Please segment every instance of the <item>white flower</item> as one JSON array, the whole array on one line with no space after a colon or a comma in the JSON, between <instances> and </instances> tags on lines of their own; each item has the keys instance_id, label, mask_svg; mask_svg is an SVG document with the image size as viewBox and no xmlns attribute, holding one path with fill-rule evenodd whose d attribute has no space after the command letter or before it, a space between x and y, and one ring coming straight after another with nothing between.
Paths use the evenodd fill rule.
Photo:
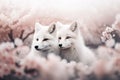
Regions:
<instances>
[{"instance_id":1,"label":"white flower","mask_svg":"<svg viewBox=\"0 0 120 80\"><path fill-rule=\"evenodd\" d=\"M18 46L22 46L23 45L23 41L21 39L17 38L15 40L15 45Z\"/></svg>"},{"instance_id":2,"label":"white flower","mask_svg":"<svg viewBox=\"0 0 120 80\"><path fill-rule=\"evenodd\" d=\"M0 44L0 51L7 49L13 49L14 48L14 44L11 42L4 42Z\"/></svg>"}]
</instances>

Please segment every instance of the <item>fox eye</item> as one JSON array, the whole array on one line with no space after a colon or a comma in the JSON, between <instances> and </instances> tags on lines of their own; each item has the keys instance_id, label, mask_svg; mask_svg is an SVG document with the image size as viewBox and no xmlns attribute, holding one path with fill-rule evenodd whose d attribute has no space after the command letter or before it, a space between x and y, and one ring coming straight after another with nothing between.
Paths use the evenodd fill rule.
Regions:
<instances>
[{"instance_id":1,"label":"fox eye","mask_svg":"<svg viewBox=\"0 0 120 80\"><path fill-rule=\"evenodd\" d=\"M36 40L39 41L38 37Z\"/></svg>"},{"instance_id":2,"label":"fox eye","mask_svg":"<svg viewBox=\"0 0 120 80\"><path fill-rule=\"evenodd\" d=\"M59 37L59 41L61 38L62 37Z\"/></svg>"},{"instance_id":3,"label":"fox eye","mask_svg":"<svg viewBox=\"0 0 120 80\"><path fill-rule=\"evenodd\" d=\"M44 38L43 41L45 41L50 40L48 38Z\"/></svg>"},{"instance_id":4,"label":"fox eye","mask_svg":"<svg viewBox=\"0 0 120 80\"><path fill-rule=\"evenodd\" d=\"M68 39L72 37L68 36L65 38Z\"/></svg>"}]
</instances>

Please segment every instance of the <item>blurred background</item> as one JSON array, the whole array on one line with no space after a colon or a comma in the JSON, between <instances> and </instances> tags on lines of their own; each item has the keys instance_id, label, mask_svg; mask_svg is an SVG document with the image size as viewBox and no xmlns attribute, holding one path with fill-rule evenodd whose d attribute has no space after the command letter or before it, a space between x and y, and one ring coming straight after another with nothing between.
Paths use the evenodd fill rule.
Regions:
<instances>
[{"instance_id":1,"label":"blurred background","mask_svg":"<svg viewBox=\"0 0 120 80\"><path fill-rule=\"evenodd\" d=\"M0 0L0 80L55 80L108 80L119 80L120 78L120 23L120 0ZM87 46L91 48L99 57L99 58L93 66L89 67L89 68L82 64L76 63L74 62L68 63L64 60L62 60L58 57L51 55L48 56L48 60L40 58L33 57L32 59L23 61L24 63L23 65L19 65L19 62L24 59L27 54L29 53L32 41L34 30L34 26L36 21L43 25L48 25L53 22L57 22L58 21L65 24L67 24L76 21L80 24L80 30ZM39 78L35 79L39 74Z\"/></svg>"},{"instance_id":2,"label":"blurred background","mask_svg":"<svg viewBox=\"0 0 120 80\"><path fill-rule=\"evenodd\" d=\"M82 32L84 36L84 38L87 44L99 44L100 42L100 35L104 28L103 25L111 25L115 20L116 14L117 16L120 12L120 0L102 0L104 1L98 0L0 0L0 42L6 41L10 40L9 39L7 35L10 29L13 29L14 36L16 37L20 34L23 29L24 31L24 35L30 33L34 28L34 26L35 22L39 22L44 25L48 25L52 22L54 22L59 21L63 23L67 23L71 22L76 21L80 22L84 28L82 28ZM94 41L93 39L94 37ZM87 34L84 34L85 33Z\"/></svg>"}]
</instances>

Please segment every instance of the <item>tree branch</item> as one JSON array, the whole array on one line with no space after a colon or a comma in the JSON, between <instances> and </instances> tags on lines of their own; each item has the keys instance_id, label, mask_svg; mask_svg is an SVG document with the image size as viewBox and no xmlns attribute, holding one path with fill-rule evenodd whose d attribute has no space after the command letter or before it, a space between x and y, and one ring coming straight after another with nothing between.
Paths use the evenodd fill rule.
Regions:
<instances>
[{"instance_id":1,"label":"tree branch","mask_svg":"<svg viewBox=\"0 0 120 80\"><path fill-rule=\"evenodd\" d=\"M8 37L9 37L11 42L14 42L13 34L13 30L11 29L9 34L8 32Z\"/></svg>"},{"instance_id":2,"label":"tree branch","mask_svg":"<svg viewBox=\"0 0 120 80\"><path fill-rule=\"evenodd\" d=\"M24 30L22 30L19 38L22 39L23 39Z\"/></svg>"},{"instance_id":3,"label":"tree branch","mask_svg":"<svg viewBox=\"0 0 120 80\"><path fill-rule=\"evenodd\" d=\"M22 39L23 41L29 37L30 35L34 33L34 29L33 31L29 33Z\"/></svg>"}]
</instances>

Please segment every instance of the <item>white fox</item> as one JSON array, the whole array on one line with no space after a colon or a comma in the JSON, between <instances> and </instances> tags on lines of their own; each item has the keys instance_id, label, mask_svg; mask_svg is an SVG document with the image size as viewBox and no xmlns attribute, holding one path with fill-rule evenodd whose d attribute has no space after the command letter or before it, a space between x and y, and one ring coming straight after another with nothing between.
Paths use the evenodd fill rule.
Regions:
<instances>
[{"instance_id":1,"label":"white fox","mask_svg":"<svg viewBox=\"0 0 120 80\"><path fill-rule=\"evenodd\" d=\"M94 61L96 60L95 54L87 47L85 45L84 41L80 32L79 27L77 22L75 22L70 25L63 25L62 23L58 22L57 25L58 26L60 27L57 33L58 41L60 49L60 56L63 58L68 60L69 61L73 61L71 60L78 62L82 62L86 64L90 64Z\"/></svg>"},{"instance_id":2,"label":"white fox","mask_svg":"<svg viewBox=\"0 0 120 80\"><path fill-rule=\"evenodd\" d=\"M56 26L53 22L50 26L44 26L38 23L36 23L35 26L35 31L33 39L33 41L30 54L27 56L31 56L31 57L35 55L39 55L44 57L48 57L46 56L50 53L53 53L57 55L59 54L59 49L56 37Z\"/></svg>"}]
</instances>

